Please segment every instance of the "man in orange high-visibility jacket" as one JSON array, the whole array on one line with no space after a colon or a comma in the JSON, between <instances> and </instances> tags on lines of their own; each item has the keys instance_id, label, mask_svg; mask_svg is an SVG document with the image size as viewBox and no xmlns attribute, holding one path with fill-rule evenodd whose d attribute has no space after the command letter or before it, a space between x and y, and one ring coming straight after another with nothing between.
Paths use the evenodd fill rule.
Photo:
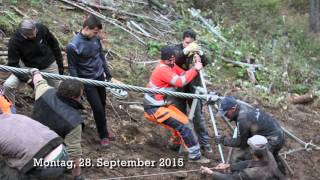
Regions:
<instances>
[{"instance_id":1,"label":"man in orange high-visibility jacket","mask_svg":"<svg viewBox=\"0 0 320 180\"><path fill-rule=\"evenodd\" d=\"M173 136L178 136L178 139L182 139L182 142L188 150L189 156L189 161L193 162L208 163L211 161L205 157L201 157L200 147L198 143L193 135L192 130L188 126L188 120L187 116L177 109L174 105L167 102L165 95L157 94L145 94L144 101L145 117L149 120L159 124L163 126L171 131ZM176 55L173 47L166 46L161 49L161 60L152 73L149 82L147 86L149 88L165 90L170 91L175 91L176 88L185 86L187 84L195 77L197 76L198 72L202 67L200 56L196 55L194 67L187 71L185 71L178 67L175 63Z\"/></svg>"}]
</instances>

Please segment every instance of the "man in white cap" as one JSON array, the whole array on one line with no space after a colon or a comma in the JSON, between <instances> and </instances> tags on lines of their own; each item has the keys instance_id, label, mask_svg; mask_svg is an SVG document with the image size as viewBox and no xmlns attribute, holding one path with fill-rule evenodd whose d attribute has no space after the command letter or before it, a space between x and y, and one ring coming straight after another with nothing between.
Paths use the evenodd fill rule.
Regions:
<instances>
[{"instance_id":1,"label":"man in white cap","mask_svg":"<svg viewBox=\"0 0 320 180\"><path fill-rule=\"evenodd\" d=\"M247 144L249 145L252 159L231 164L224 164L222 163L212 169L219 171L224 171L222 172L211 171L208 167L201 167L202 173L211 175L214 180L282 180L287 178L281 173L277 167L276 163L272 154L268 150L267 144L268 140L263 136L259 135L255 135L247 140Z\"/></svg>"},{"instance_id":2,"label":"man in white cap","mask_svg":"<svg viewBox=\"0 0 320 180\"><path fill-rule=\"evenodd\" d=\"M18 67L36 68L42 71L50 73L63 74L63 60L59 44L57 40L47 27L39 23L37 23L29 19L26 19L21 22L18 29L13 33L10 39L8 46L8 61L7 66ZM14 94L12 91L20 86L21 82L27 83L30 78L26 75L13 74L5 81L4 86L6 91L6 95L10 98L13 103L15 99ZM59 81L53 80L48 79L48 83L54 87L58 87Z\"/></svg>"}]
</instances>

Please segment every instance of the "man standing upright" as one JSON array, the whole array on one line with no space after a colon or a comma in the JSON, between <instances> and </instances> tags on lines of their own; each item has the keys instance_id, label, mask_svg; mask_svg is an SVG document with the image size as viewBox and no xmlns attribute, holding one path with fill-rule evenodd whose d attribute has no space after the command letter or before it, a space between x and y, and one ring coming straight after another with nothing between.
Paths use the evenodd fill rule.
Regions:
<instances>
[{"instance_id":1,"label":"man standing upright","mask_svg":"<svg viewBox=\"0 0 320 180\"><path fill-rule=\"evenodd\" d=\"M8 46L8 66L19 67L21 62L22 67L36 68L44 72L52 73L56 73L63 74L63 60L61 52L58 41L48 29L47 27L39 23L37 23L28 19L21 22L18 29L14 32L10 39ZM12 74L4 83L4 87L6 90L6 95L14 102L15 98L14 96L13 89L18 88L22 81L26 83L29 79L29 77L25 75L16 75ZM48 79L48 83L54 87L58 87L58 81Z\"/></svg>"},{"instance_id":2,"label":"man standing upright","mask_svg":"<svg viewBox=\"0 0 320 180\"><path fill-rule=\"evenodd\" d=\"M97 17L91 15L84 21L82 30L76 35L73 38L69 43L67 47L67 54L69 69L71 76L96 80L100 81L111 80L112 77L107 66L105 57L102 51L102 46L98 34L102 30L102 25L100 21ZM100 139L100 144L103 146L110 146L109 140L114 140L114 137L107 131L106 114L105 108L106 104L105 100L106 98L106 91L104 87L101 87L89 85L85 85L85 93L88 101L92 109L96 125Z\"/></svg>"},{"instance_id":3,"label":"man standing upright","mask_svg":"<svg viewBox=\"0 0 320 180\"><path fill-rule=\"evenodd\" d=\"M208 61L207 59L199 47L194 41L196 40L196 34L193 30L189 29L183 33L183 42L175 46L175 50L177 51L177 56L175 64L184 70L188 70L192 68L194 63L194 55L197 54L200 56L201 62L203 66L207 66ZM211 146L209 142L209 137L202 109L202 101L199 100L196 107L194 116L193 121L194 129L199 141L201 147L204 151L205 155L212 157L213 152ZM187 114L187 106L188 104L191 108L192 100L188 99L176 98L172 98L173 103L176 105L179 110L186 114ZM192 81L182 88L178 90L187 93L195 93L195 86L202 86L200 78L198 74Z\"/></svg>"}]
</instances>

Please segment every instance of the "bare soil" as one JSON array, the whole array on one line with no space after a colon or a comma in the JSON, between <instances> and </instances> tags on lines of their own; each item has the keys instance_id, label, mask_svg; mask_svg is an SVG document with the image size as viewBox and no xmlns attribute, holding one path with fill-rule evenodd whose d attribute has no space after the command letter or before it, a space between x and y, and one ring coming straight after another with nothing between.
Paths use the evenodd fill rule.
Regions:
<instances>
[{"instance_id":1,"label":"bare soil","mask_svg":"<svg viewBox=\"0 0 320 180\"><path fill-rule=\"evenodd\" d=\"M83 168L83 173L87 178L94 179L100 179L116 177L135 176L176 171L192 170L201 168L199 164L191 164L184 160L183 167L172 167L173 164L167 166L162 166L161 162L165 160L172 163L177 160L177 152L170 150L166 147L166 138L167 132L161 127L149 122L143 118L143 112L131 109L127 104L120 103L109 94L107 98L107 118L108 126L116 136L116 141L112 142L111 148L101 148L98 144L98 138L90 108L85 101L86 108L83 112L83 117L85 122L85 126L82 140L83 156L84 160L88 159L92 164L97 165L97 161L102 158L107 162L122 160L131 160L152 161L156 162L155 167L118 167L110 168L107 163L105 167L89 167ZM320 126L319 106L317 106L317 101L312 104L304 105L298 105L284 104L281 106L286 106L285 110L280 107L271 107L267 104L259 103L259 100L252 97L245 100L263 109L271 114L278 119L281 125L285 127L301 139L307 142L311 141L320 145L320 136L319 132ZM290 179L297 180L308 180L319 179L320 173L319 169L320 165L320 152L313 150L311 151L301 151L288 155L286 159L289 165L293 170L295 174ZM24 90L20 90L17 95L18 100L17 105L18 113L29 115L32 111L32 106L33 102L31 89L24 86ZM165 175L145 177L139 177L135 179L202 179L209 178L197 172L179 173L172 175ZM212 142L215 154L211 162L208 166L212 167L216 165L220 162L216 144ZM300 147L300 145L291 139L287 138L286 146L283 151ZM225 124L221 119L217 120L219 130L224 134L230 133ZM137 93L130 93L130 98L126 101L142 101L142 95ZM213 133L207 112L206 111L206 118L208 122L209 133L212 138ZM231 93L236 96L241 93L236 91ZM229 149L225 147L224 149L225 157ZM71 177L70 173L65 176L67 179Z\"/></svg>"}]
</instances>

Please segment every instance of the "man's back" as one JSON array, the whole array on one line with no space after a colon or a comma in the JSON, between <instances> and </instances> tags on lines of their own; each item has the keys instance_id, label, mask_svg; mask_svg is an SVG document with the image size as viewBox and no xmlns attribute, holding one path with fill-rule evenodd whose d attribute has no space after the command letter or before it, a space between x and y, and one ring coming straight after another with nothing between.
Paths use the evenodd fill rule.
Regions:
<instances>
[{"instance_id":1,"label":"man's back","mask_svg":"<svg viewBox=\"0 0 320 180\"><path fill-rule=\"evenodd\" d=\"M237 119L237 123L239 126L240 135L242 140L244 140L240 142L247 147L246 141L248 138L252 136L257 134L260 135L267 137L276 135L280 135L282 132L281 128L277 121L263 111L254 108L242 103L239 103L239 114Z\"/></svg>"},{"instance_id":2,"label":"man's back","mask_svg":"<svg viewBox=\"0 0 320 180\"><path fill-rule=\"evenodd\" d=\"M22 171L22 172L26 172L32 168L33 168L33 158L42 158L55 147L62 143L62 139L58 135L52 131L47 127L38 122L31 119L26 116L17 114L0 114L0 152L7 160L8 166L16 168Z\"/></svg>"}]
</instances>

